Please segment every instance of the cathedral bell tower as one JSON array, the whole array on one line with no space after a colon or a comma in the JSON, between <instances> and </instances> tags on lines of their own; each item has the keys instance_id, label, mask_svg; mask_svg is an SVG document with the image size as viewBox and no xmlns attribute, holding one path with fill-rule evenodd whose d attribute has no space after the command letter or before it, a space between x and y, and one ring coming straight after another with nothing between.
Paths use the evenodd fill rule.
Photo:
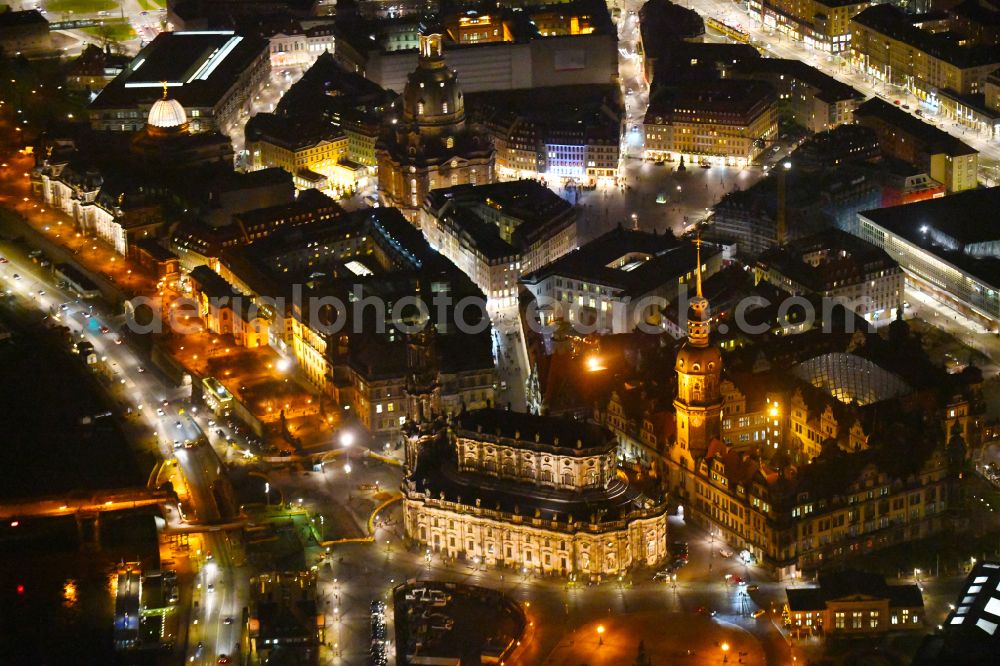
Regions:
<instances>
[{"instance_id":1,"label":"cathedral bell tower","mask_svg":"<svg viewBox=\"0 0 1000 666\"><path fill-rule=\"evenodd\" d=\"M677 445L693 459L701 458L706 454L712 439L721 439L721 422L722 402L720 387L722 365L721 352L709 342L711 323L708 300L702 294L702 270L700 250L701 242L699 237L696 241L696 297L691 300L687 323L688 337L678 353L675 366L678 380L677 395L674 402L677 426Z\"/></svg>"}]
</instances>

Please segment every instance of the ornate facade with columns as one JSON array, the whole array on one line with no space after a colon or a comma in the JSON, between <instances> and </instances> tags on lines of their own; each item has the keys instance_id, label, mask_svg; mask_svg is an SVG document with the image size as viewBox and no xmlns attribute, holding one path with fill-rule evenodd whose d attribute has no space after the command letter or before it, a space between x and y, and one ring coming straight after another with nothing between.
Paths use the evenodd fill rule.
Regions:
<instances>
[{"instance_id":1,"label":"ornate facade with columns","mask_svg":"<svg viewBox=\"0 0 1000 666\"><path fill-rule=\"evenodd\" d=\"M404 483L404 516L406 536L437 554L547 575L581 575L595 578L620 574L636 566L655 566L666 557L667 508L664 501L644 496L618 472L615 463L616 440L610 431L600 426L564 418L531 415L496 409L480 409L459 414L448 424L411 424L406 431L407 478Z\"/></svg>"}]
</instances>

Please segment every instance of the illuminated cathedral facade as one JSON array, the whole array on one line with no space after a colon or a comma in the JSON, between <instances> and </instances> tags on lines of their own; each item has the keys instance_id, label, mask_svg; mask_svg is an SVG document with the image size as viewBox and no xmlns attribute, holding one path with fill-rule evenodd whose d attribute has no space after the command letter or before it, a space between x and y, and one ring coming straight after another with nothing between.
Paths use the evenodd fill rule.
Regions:
<instances>
[{"instance_id":1,"label":"illuminated cathedral facade","mask_svg":"<svg viewBox=\"0 0 1000 666\"><path fill-rule=\"evenodd\" d=\"M433 189L462 184L486 184L494 181L494 147L488 135L467 126L464 99L455 72L447 67L443 55L443 36L439 30L425 26L419 38L418 68L409 75L403 94L376 147L380 199L383 205L399 208L409 220L414 221L427 193Z\"/></svg>"}]
</instances>

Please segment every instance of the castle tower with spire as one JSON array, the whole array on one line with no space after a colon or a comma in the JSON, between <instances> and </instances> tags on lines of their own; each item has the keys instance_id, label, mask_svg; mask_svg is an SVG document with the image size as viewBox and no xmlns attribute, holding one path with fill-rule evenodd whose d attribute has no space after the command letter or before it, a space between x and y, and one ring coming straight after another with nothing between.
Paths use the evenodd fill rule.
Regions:
<instances>
[{"instance_id":1,"label":"castle tower with spire","mask_svg":"<svg viewBox=\"0 0 1000 666\"><path fill-rule=\"evenodd\" d=\"M696 242L696 295L690 302L687 325L688 338L677 354L675 366L678 380L677 394L674 403L677 427L677 445L681 456L695 460L706 455L712 440L721 437L722 399L720 389L722 362L720 350L710 344L711 318L709 304L702 291L702 267L700 251L701 243L700 237Z\"/></svg>"}]
</instances>

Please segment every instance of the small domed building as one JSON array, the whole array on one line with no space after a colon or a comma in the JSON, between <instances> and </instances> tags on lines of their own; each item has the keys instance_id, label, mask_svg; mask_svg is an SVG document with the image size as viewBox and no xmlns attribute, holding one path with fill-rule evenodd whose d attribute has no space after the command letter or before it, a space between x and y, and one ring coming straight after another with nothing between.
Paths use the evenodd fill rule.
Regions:
<instances>
[{"instance_id":1,"label":"small domed building","mask_svg":"<svg viewBox=\"0 0 1000 666\"><path fill-rule=\"evenodd\" d=\"M148 115L146 126L131 137L129 150L139 163L173 169L178 169L216 163L233 164L234 153L231 141L227 136L217 132L191 132L186 111L179 101L168 96L168 88L164 86L163 97L153 104Z\"/></svg>"},{"instance_id":2,"label":"small domed building","mask_svg":"<svg viewBox=\"0 0 1000 666\"><path fill-rule=\"evenodd\" d=\"M432 26L424 26L419 37L418 67L409 77L403 93L376 147L380 197L383 204L400 208L409 220L413 221L429 190L463 184L486 184L494 181L494 148L488 134L467 127L463 95L454 71L447 67L444 60L442 31Z\"/></svg>"}]
</instances>

